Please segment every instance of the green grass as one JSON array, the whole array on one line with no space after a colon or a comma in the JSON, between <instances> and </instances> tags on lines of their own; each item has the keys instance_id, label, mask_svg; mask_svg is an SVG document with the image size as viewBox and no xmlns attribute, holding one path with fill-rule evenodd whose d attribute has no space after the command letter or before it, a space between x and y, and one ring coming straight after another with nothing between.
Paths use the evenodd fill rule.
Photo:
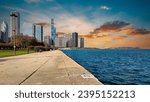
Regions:
<instances>
[{"instance_id":1,"label":"green grass","mask_svg":"<svg viewBox=\"0 0 150 102\"><path fill-rule=\"evenodd\" d=\"M3 57L15 56L14 55L14 51L12 50L0 50L0 58ZM17 50L16 52L16 55L20 55L27 54L27 50L25 49L21 50ZM30 53L34 53L35 51L34 50L30 50L29 54Z\"/></svg>"}]
</instances>

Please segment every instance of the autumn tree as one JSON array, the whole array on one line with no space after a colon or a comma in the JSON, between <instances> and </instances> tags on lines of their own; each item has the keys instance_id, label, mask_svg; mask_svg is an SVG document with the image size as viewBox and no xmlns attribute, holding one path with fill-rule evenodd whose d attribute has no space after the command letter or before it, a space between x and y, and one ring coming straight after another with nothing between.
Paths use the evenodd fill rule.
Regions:
<instances>
[{"instance_id":1,"label":"autumn tree","mask_svg":"<svg viewBox=\"0 0 150 102\"><path fill-rule=\"evenodd\" d=\"M36 39L27 35L16 35L15 38L16 46L21 48L25 48L29 46L34 46L38 43ZM14 44L14 39L13 37L10 43L13 44Z\"/></svg>"}]
</instances>

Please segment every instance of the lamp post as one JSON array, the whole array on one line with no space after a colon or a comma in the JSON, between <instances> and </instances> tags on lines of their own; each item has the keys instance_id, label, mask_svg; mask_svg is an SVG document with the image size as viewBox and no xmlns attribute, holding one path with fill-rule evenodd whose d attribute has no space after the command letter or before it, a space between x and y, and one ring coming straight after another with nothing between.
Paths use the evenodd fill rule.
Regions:
<instances>
[{"instance_id":1,"label":"lamp post","mask_svg":"<svg viewBox=\"0 0 150 102\"><path fill-rule=\"evenodd\" d=\"M14 41L13 40L14 44L13 42L14 47L13 45L14 51L14 55L16 55L16 23L16 19L18 16L14 13L13 12L10 16L12 17L12 20L14 16L14 22L11 23L14 23L15 23L13 28L13 24L12 25L12 29L14 30L12 30L14 33L13 37Z\"/></svg>"},{"instance_id":2,"label":"lamp post","mask_svg":"<svg viewBox=\"0 0 150 102\"><path fill-rule=\"evenodd\" d=\"M13 40L14 44L13 42L14 47L13 45L14 51L14 55L16 55L16 30L12 30L14 31L14 37L13 35L14 41Z\"/></svg>"}]
</instances>

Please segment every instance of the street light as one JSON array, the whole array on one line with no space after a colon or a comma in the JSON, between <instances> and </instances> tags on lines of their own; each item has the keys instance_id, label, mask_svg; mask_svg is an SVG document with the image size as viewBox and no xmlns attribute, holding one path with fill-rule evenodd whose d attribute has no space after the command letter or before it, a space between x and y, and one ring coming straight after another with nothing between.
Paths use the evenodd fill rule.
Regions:
<instances>
[{"instance_id":1,"label":"street light","mask_svg":"<svg viewBox=\"0 0 150 102\"><path fill-rule=\"evenodd\" d=\"M16 55L16 24L13 26L15 27L12 27L14 33L13 37L14 39L14 47L13 45L14 51L14 55ZM10 15L12 18L15 17L14 20L14 24L15 22L16 23L16 19L18 16L14 13L13 13Z\"/></svg>"},{"instance_id":2,"label":"street light","mask_svg":"<svg viewBox=\"0 0 150 102\"><path fill-rule=\"evenodd\" d=\"M14 41L13 40L14 43L14 47L13 45L14 51L14 55L16 55L16 30L12 30L14 31L14 37L13 35Z\"/></svg>"}]
</instances>

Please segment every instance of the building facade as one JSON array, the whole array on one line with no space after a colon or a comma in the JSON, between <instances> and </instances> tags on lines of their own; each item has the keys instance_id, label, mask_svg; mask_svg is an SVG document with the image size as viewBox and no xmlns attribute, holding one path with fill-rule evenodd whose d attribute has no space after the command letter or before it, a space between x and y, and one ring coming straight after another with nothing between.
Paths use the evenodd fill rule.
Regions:
<instances>
[{"instance_id":1,"label":"building facade","mask_svg":"<svg viewBox=\"0 0 150 102\"><path fill-rule=\"evenodd\" d=\"M63 45L63 41L64 37L56 37L55 40L55 47L65 47Z\"/></svg>"},{"instance_id":2,"label":"building facade","mask_svg":"<svg viewBox=\"0 0 150 102\"><path fill-rule=\"evenodd\" d=\"M55 46L55 42L57 42L55 40L57 37L56 29L54 21L54 19L51 19L51 45Z\"/></svg>"},{"instance_id":3,"label":"building facade","mask_svg":"<svg viewBox=\"0 0 150 102\"><path fill-rule=\"evenodd\" d=\"M84 48L84 38L80 38L80 48Z\"/></svg>"},{"instance_id":4,"label":"building facade","mask_svg":"<svg viewBox=\"0 0 150 102\"><path fill-rule=\"evenodd\" d=\"M21 34L20 33L20 14L21 13L14 11L10 13L10 36L12 36L16 34L17 35Z\"/></svg>"},{"instance_id":5,"label":"building facade","mask_svg":"<svg viewBox=\"0 0 150 102\"><path fill-rule=\"evenodd\" d=\"M76 32L72 33L72 47L78 47L78 34L79 33Z\"/></svg>"},{"instance_id":6,"label":"building facade","mask_svg":"<svg viewBox=\"0 0 150 102\"><path fill-rule=\"evenodd\" d=\"M72 36L69 32L69 34L65 34L64 38L65 40L65 46L68 47L72 47Z\"/></svg>"},{"instance_id":7,"label":"building facade","mask_svg":"<svg viewBox=\"0 0 150 102\"><path fill-rule=\"evenodd\" d=\"M4 19L1 24L0 38L1 41L7 43L8 43L9 38L8 33L8 24Z\"/></svg>"}]
</instances>

